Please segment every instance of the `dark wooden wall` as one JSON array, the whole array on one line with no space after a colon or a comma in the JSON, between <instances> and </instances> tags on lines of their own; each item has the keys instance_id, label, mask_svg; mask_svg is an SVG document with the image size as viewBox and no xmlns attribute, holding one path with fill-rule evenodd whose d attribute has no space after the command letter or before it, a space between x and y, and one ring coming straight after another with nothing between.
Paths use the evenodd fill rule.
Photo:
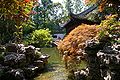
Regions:
<instances>
[{"instance_id":1,"label":"dark wooden wall","mask_svg":"<svg viewBox=\"0 0 120 80\"><path fill-rule=\"evenodd\" d=\"M70 19L63 27L66 29L66 34L67 34L76 27L82 24L82 23L90 25L99 24L101 23L99 22L95 22L85 19L81 19L74 18Z\"/></svg>"}]
</instances>

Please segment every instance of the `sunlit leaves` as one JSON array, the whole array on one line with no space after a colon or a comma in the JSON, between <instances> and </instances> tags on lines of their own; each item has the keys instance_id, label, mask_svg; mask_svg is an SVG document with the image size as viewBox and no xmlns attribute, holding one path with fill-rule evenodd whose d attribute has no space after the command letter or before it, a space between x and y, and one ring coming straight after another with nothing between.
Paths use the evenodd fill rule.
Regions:
<instances>
[{"instance_id":1,"label":"sunlit leaves","mask_svg":"<svg viewBox=\"0 0 120 80\"><path fill-rule=\"evenodd\" d=\"M29 1L31 0L2 0L0 3L1 8L0 9L2 16L4 16L4 18L13 20L17 22L18 23L22 21L26 20L26 19L28 16L28 14L31 9L33 4L32 5L33 0Z\"/></svg>"},{"instance_id":2,"label":"sunlit leaves","mask_svg":"<svg viewBox=\"0 0 120 80\"><path fill-rule=\"evenodd\" d=\"M29 0L24 0L26 3L31 1Z\"/></svg>"},{"instance_id":3,"label":"sunlit leaves","mask_svg":"<svg viewBox=\"0 0 120 80\"><path fill-rule=\"evenodd\" d=\"M31 33L31 44L36 45L38 47L42 47L49 46L49 45L52 40L52 35L51 37L50 30L49 29L43 30L45 29L39 29L41 30L36 30L32 32L34 33Z\"/></svg>"},{"instance_id":4,"label":"sunlit leaves","mask_svg":"<svg viewBox=\"0 0 120 80\"><path fill-rule=\"evenodd\" d=\"M61 53L63 56L63 60L65 60L65 62L68 62L68 65L70 61L70 65L73 60L74 63L72 63L73 64L76 63L78 61L82 61L80 60L84 59L84 52L85 44L87 40L92 39L97 35L99 29L95 26L97 25L89 25L83 24L79 26L70 32L63 40L64 41L60 41L58 45L58 48Z\"/></svg>"},{"instance_id":5,"label":"sunlit leaves","mask_svg":"<svg viewBox=\"0 0 120 80\"><path fill-rule=\"evenodd\" d=\"M108 37L114 34L120 34L120 22L116 20L117 15L109 15L111 16L106 16L106 20L103 20L99 26L98 26L100 30L99 34L98 35L99 38L101 39L105 37L105 36L109 36Z\"/></svg>"},{"instance_id":6,"label":"sunlit leaves","mask_svg":"<svg viewBox=\"0 0 120 80\"><path fill-rule=\"evenodd\" d=\"M99 2L99 11L102 12L103 11L105 6L108 6L108 4L113 4L111 5L119 6L120 4L119 5L120 1L120 0L85 0L83 1L87 4L92 4L90 3L95 4L97 2Z\"/></svg>"}]
</instances>

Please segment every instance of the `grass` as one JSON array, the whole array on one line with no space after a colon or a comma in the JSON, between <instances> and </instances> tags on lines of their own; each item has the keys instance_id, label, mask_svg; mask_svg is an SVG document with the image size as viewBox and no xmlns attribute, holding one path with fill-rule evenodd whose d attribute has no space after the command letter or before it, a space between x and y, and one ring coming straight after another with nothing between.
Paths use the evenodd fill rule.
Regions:
<instances>
[{"instance_id":1,"label":"grass","mask_svg":"<svg viewBox=\"0 0 120 80\"><path fill-rule=\"evenodd\" d=\"M80 66L79 64L79 69L86 69L87 65L87 62L85 61L81 61Z\"/></svg>"}]
</instances>

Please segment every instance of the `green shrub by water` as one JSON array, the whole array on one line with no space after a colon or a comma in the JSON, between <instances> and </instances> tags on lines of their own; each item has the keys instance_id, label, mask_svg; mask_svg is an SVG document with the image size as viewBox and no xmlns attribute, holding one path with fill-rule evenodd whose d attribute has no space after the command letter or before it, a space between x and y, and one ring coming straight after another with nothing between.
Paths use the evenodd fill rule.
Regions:
<instances>
[{"instance_id":1,"label":"green shrub by water","mask_svg":"<svg viewBox=\"0 0 120 80\"><path fill-rule=\"evenodd\" d=\"M36 47L47 47L51 44L52 40L52 35L50 34L50 30L48 29L38 29L40 30L36 30L31 33L25 41L26 44L31 44L35 46Z\"/></svg>"}]
</instances>

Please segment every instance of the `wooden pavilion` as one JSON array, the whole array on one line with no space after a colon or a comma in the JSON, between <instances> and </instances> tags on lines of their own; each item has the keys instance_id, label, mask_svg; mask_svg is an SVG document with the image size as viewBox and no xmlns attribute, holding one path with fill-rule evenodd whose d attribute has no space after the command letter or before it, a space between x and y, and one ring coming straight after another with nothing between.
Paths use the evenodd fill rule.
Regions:
<instances>
[{"instance_id":1,"label":"wooden pavilion","mask_svg":"<svg viewBox=\"0 0 120 80\"><path fill-rule=\"evenodd\" d=\"M82 24L82 23L91 25L96 24L100 24L100 22L97 22L89 20L86 18L86 15L94 10L98 7L98 3L95 4L84 11L78 14L73 14L70 9L69 12L70 20L66 23L65 23L63 27L66 29L66 34L67 34L76 27Z\"/></svg>"}]
</instances>

